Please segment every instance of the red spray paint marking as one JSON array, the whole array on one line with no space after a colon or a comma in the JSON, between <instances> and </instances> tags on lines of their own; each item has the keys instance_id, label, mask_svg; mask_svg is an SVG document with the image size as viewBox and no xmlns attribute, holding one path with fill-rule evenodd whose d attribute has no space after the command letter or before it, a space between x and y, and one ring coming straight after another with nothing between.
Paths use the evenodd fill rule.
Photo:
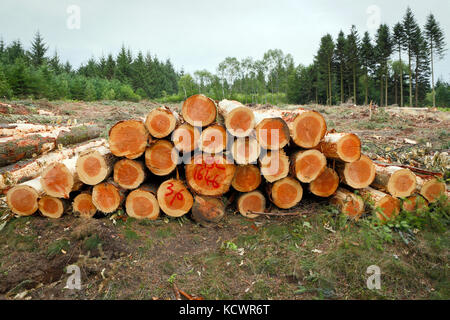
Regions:
<instances>
[{"instance_id":1,"label":"red spray paint marking","mask_svg":"<svg viewBox=\"0 0 450 320\"><path fill-rule=\"evenodd\" d=\"M181 200L180 201L184 199L183 193L182 195L183 190L181 190L175 193L175 192L173 189L174 184L170 182L168 187L166 188L171 192L166 193L165 195L166 197L171 195L174 194L169 204L170 205L172 205L175 199Z\"/></svg>"}]
</instances>

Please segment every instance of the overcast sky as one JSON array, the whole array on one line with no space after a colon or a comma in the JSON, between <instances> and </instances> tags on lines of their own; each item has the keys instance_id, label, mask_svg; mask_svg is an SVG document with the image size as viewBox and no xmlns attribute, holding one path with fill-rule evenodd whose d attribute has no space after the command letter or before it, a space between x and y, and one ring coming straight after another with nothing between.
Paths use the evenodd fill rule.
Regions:
<instances>
[{"instance_id":1,"label":"overcast sky","mask_svg":"<svg viewBox=\"0 0 450 320\"><path fill-rule=\"evenodd\" d=\"M321 36L329 32L335 39L340 29L347 33L354 23L361 35L367 30L373 35L379 22L386 23L391 27L402 18L408 5L412 8L418 22L422 27L431 11L440 23L446 36L446 42L450 44L450 0L405 1L391 0L382 1L348 0L311 1L291 0L146 0L85 0L50 0L44 1L0 0L0 34L7 43L19 38L28 48L36 30L41 32L50 48L49 53L53 54L56 47L62 60L69 60L71 64L77 67L93 56L97 57L112 52L116 55L123 43L135 53L139 50L148 51L162 59L170 58L178 71L182 68L189 73L202 68L214 72L218 64L227 56L242 58L249 56L260 59L265 51L276 48L292 54L296 63L310 64L317 50ZM435 64L436 76L450 81L450 50L445 59ZM77 9L80 13L78 20Z\"/></svg>"}]
</instances>

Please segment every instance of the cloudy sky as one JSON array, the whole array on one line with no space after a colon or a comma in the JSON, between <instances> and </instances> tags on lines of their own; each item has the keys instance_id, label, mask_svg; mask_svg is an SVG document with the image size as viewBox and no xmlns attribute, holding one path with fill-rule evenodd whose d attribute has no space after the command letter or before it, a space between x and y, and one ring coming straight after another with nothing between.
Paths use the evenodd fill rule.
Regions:
<instances>
[{"instance_id":1,"label":"cloudy sky","mask_svg":"<svg viewBox=\"0 0 450 320\"><path fill-rule=\"evenodd\" d=\"M50 48L50 55L57 49L62 60L68 60L76 67L93 56L97 57L110 52L116 54L123 43L135 52L140 50L154 54L163 59L170 58L177 69L192 72L199 69L205 69L214 72L218 64L227 56L242 58L249 56L259 59L267 49L278 48L293 55L296 63L310 64L317 49L321 36L329 32L335 39L340 29L347 33L353 23L361 34L368 30L373 36L379 23L386 23L391 26L402 19L407 6L411 7L420 25L424 25L428 14L432 12L440 23L446 36L446 42L450 44L450 0L409 1L379 0L331 0L327 1L279 0L141 0L48 0L44 1L22 0L0 0L0 34L7 43L19 37L28 48L36 29L41 32ZM450 49L446 58L436 64L436 76L450 81Z\"/></svg>"}]
</instances>

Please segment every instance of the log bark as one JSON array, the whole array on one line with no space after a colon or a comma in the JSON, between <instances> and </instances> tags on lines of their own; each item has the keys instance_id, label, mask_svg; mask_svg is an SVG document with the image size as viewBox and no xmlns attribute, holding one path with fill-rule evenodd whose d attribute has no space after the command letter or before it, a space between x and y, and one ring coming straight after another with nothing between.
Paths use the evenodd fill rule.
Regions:
<instances>
[{"instance_id":1,"label":"log bark","mask_svg":"<svg viewBox=\"0 0 450 320\"><path fill-rule=\"evenodd\" d=\"M187 123L185 123L178 126L174 131L172 135L172 141L176 149L183 153L190 153L195 150L198 146L198 142L200 137L200 133L198 129L194 127Z\"/></svg>"},{"instance_id":2,"label":"log bark","mask_svg":"<svg viewBox=\"0 0 450 320\"><path fill-rule=\"evenodd\" d=\"M169 174L174 171L178 163L179 159L178 153L171 142L166 140L156 140L146 149L145 154L145 163L148 169L154 174L158 176L165 176Z\"/></svg>"},{"instance_id":3,"label":"log bark","mask_svg":"<svg viewBox=\"0 0 450 320\"><path fill-rule=\"evenodd\" d=\"M258 167L254 165L241 165L236 167L236 172L232 181L232 185L234 189L240 192L249 192L254 190L258 188L261 183L261 173Z\"/></svg>"},{"instance_id":4,"label":"log bark","mask_svg":"<svg viewBox=\"0 0 450 320\"><path fill-rule=\"evenodd\" d=\"M317 150L312 149L308 150L299 151L293 154L290 160L291 166L291 174L295 176L298 180L304 183L309 183L314 180L325 170L327 163L326 157L321 152Z\"/></svg>"},{"instance_id":5,"label":"log bark","mask_svg":"<svg viewBox=\"0 0 450 320\"><path fill-rule=\"evenodd\" d=\"M253 219L259 216L253 212L265 212L266 206L266 199L262 192L256 189L255 191L244 193L240 195L237 201L237 208L240 214L247 218Z\"/></svg>"},{"instance_id":6,"label":"log bark","mask_svg":"<svg viewBox=\"0 0 450 320\"><path fill-rule=\"evenodd\" d=\"M125 205L127 214L131 217L138 219L146 219L155 220L159 217L160 209L158 201L156 195L156 189L148 185L144 185L137 189L132 191L128 194Z\"/></svg>"},{"instance_id":7,"label":"log bark","mask_svg":"<svg viewBox=\"0 0 450 320\"><path fill-rule=\"evenodd\" d=\"M49 196L44 196L39 199L38 204L39 209L40 213L44 216L52 219L56 219L60 218L67 209L68 208L68 204L67 200L57 198Z\"/></svg>"},{"instance_id":8,"label":"log bark","mask_svg":"<svg viewBox=\"0 0 450 320\"><path fill-rule=\"evenodd\" d=\"M157 197L159 205L162 211L167 215L173 217L180 217L184 215L190 211L193 205L194 200L192 195L187 188L184 183L180 180L173 179L169 179L162 183L159 187L157 191Z\"/></svg>"},{"instance_id":9,"label":"log bark","mask_svg":"<svg viewBox=\"0 0 450 320\"><path fill-rule=\"evenodd\" d=\"M289 157L285 154L284 150L273 150L271 151L267 151L267 154L263 156L260 160L260 167L261 173L268 182L274 182L288 176L290 166L289 161Z\"/></svg>"},{"instance_id":10,"label":"log bark","mask_svg":"<svg viewBox=\"0 0 450 320\"><path fill-rule=\"evenodd\" d=\"M399 214L400 210L400 200L392 196L378 190L369 187L358 190L363 198L369 203L374 210L377 217L383 222L395 218Z\"/></svg>"},{"instance_id":11,"label":"log bark","mask_svg":"<svg viewBox=\"0 0 450 320\"><path fill-rule=\"evenodd\" d=\"M125 199L125 190L115 183L112 179L108 179L108 181L100 183L93 187L92 194L92 201L97 210L106 214L111 213L117 210L121 206Z\"/></svg>"},{"instance_id":12,"label":"log bark","mask_svg":"<svg viewBox=\"0 0 450 320\"><path fill-rule=\"evenodd\" d=\"M351 218L356 220L360 218L364 211L364 202L362 198L354 193L346 189L342 188L338 188L335 194L331 199L331 203L337 206L341 213L346 215Z\"/></svg>"},{"instance_id":13,"label":"log bark","mask_svg":"<svg viewBox=\"0 0 450 320\"><path fill-rule=\"evenodd\" d=\"M195 127L204 127L209 125L216 120L217 112L217 107L215 101L201 94L197 94L190 97L184 101L182 108L182 116L186 122Z\"/></svg>"},{"instance_id":14,"label":"log bark","mask_svg":"<svg viewBox=\"0 0 450 320\"><path fill-rule=\"evenodd\" d=\"M349 133L327 133L323 139L317 146L316 149L321 151L326 157L339 160L346 162L352 162L360 159L361 153L361 142L359 138L355 134Z\"/></svg>"},{"instance_id":15,"label":"log bark","mask_svg":"<svg viewBox=\"0 0 450 320\"><path fill-rule=\"evenodd\" d=\"M111 152L116 156L121 157L125 157L129 159L135 159L141 156L145 152L148 142L152 140L142 120L124 120L116 123L109 131L109 143Z\"/></svg>"},{"instance_id":16,"label":"log bark","mask_svg":"<svg viewBox=\"0 0 450 320\"><path fill-rule=\"evenodd\" d=\"M228 139L227 132L225 127L219 124L213 124L204 129L200 136L199 149L204 152L212 154L222 153L227 147Z\"/></svg>"},{"instance_id":17,"label":"log bark","mask_svg":"<svg viewBox=\"0 0 450 320\"><path fill-rule=\"evenodd\" d=\"M176 126L179 118L177 114L176 114L167 107L162 107L151 110L147 116L145 121L145 125L150 134L154 137L160 139L168 136L172 133Z\"/></svg>"},{"instance_id":18,"label":"log bark","mask_svg":"<svg viewBox=\"0 0 450 320\"><path fill-rule=\"evenodd\" d=\"M77 160L76 165L76 171L80 180L84 183L88 185L95 185L105 180L111 174L116 157L112 154L107 146L102 146L97 148L89 150L80 154Z\"/></svg>"},{"instance_id":19,"label":"log bark","mask_svg":"<svg viewBox=\"0 0 450 320\"><path fill-rule=\"evenodd\" d=\"M258 163L257 162L261 152L261 149L258 142L255 138L251 137L245 137L243 138L237 138L233 143L231 147L231 153L233 158L237 164L242 164L242 165Z\"/></svg>"},{"instance_id":20,"label":"log bark","mask_svg":"<svg viewBox=\"0 0 450 320\"><path fill-rule=\"evenodd\" d=\"M364 155L361 155L360 159L356 161L349 163L336 163L336 170L339 174L341 181L345 184L353 188L358 189L364 188L370 186L374 181L376 173L375 166L372 160L368 157Z\"/></svg>"},{"instance_id":21,"label":"log bark","mask_svg":"<svg viewBox=\"0 0 450 320\"><path fill-rule=\"evenodd\" d=\"M12 123L14 124L1 125L0 128L0 137L16 136L25 134L41 132L47 132L52 131L56 128L54 126L25 123Z\"/></svg>"},{"instance_id":22,"label":"log bark","mask_svg":"<svg viewBox=\"0 0 450 320\"><path fill-rule=\"evenodd\" d=\"M309 189L314 195L322 197L328 197L334 194L337 189L339 185L339 177L335 170L331 168L327 167L317 178L310 183Z\"/></svg>"},{"instance_id":23,"label":"log bark","mask_svg":"<svg viewBox=\"0 0 450 320\"><path fill-rule=\"evenodd\" d=\"M57 149L58 145L64 146L78 143L98 137L101 133L100 128L95 126L76 126L78 127L64 128L59 128L52 132L47 132L36 134L27 135L24 137L17 138L13 137L5 138L0 138L0 166L5 166L16 162L23 159L32 158L50 151Z\"/></svg>"},{"instance_id":24,"label":"log bark","mask_svg":"<svg viewBox=\"0 0 450 320\"><path fill-rule=\"evenodd\" d=\"M92 196L90 193L82 192L75 197L72 204L73 213L77 215L82 218L91 218L96 214L97 210L92 200Z\"/></svg>"},{"instance_id":25,"label":"log bark","mask_svg":"<svg viewBox=\"0 0 450 320\"><path fill-rule=\"evenodd\" d=\"M444 182L433 177L417 177L417 190L428 202L432 203L438 201L439 197L446 194L446 185Z\"/></svg>"},{"instance_id":26,"label":"log bark","mask_svg":"<svg viewBox=\"0 0 450 320\"><path fill-rule=\"evenodd\" d=\"M82 185L82 183L79 179L78 175L76 171L76 163L78 158L78 154L75 157L68 159L61 161L63 162L55 163L50 165L45 168L41 175L41 183L44 190L47 195L59 198L64 198L68 199L70 192L78 190Z\"/></svg>"},{"instance_id":27,"label":"log bark","mask_svg":"<svg viewBox=\"0 0 450 320\"><path fill-rule=\"evenodd\" d=\"M8 190L6 197L7 205L12 211L14 213L20 216L28 216L34 214L38 209L38 198L44 194L44 191L41 184L41 176L31 180L15 186Z\"/></svg>"},{"instance_id":28,"label":"log bark","mask_svg":"<svg viewBox=\"0 0 450 320\"><path fill-rule=\"evenodd\" d=\"M197 222L203 225L208 226L212 224L215 224L222 220L225 214L225 205L222 199L213 197L204 196L196 195L194 198L194 203L192 207L192 218Z\"/></svg>"},{"instance_id":29,"label":"log bark","mask_svg":"<svg viewBox=\"0 0 450 320\"><path fill-rule=\"evenodd\" d=\"M416 178L415 174L408 169L405 169L400 167L390 166L386 167L375 165L376 175L374 181L371 185L374 188L388 193L395 197L407 197L411 195L416 190L417 184Z\"/></svg>"},{"instance_id":30,"label":"log bark","mask_svg":"<svg viewBox=\"0 0 450 320\"><path fill-rule=\"evenodd\" d=\"M224 156L214 155L216 156L198 154L191 159L190 163L185 165L186 181L192 191L196 194L207 196L218 196L222 195L228 191L235 174L236 166Z\"/></svg>"},{"instance_id":31,"label":"log bark","mask_svg":"<svg viewBox=\"0 0 450 320\"><path fill-rule=\"evenodd\" d=\"M24 160L8 166L0 168L0 190L4 190L10 188L15 185L34 178L40 175L45 168L50 164L62 161L87 150L107 145L106 140L100 138L99 140L91 141L79 144L71 148L66 148L52 152L35 159L29 160Z\"/></svg>"},{"instance_id":32,"label":"log bark","mask_svg":"<svg viewBox=\"0 0 450 320\"><path fill-rule=\"evenodd\" d=\"M144 164L140 161L133 160L129 159L121 159L115 163L114 168L113 180L121 187L125 189L135 189L139 187L144 181L146 177L146 173Z\"/></svg>"},{"instance_id":33,"label":"log bark","mask_svg":"<svg viewBox=\"0 0 450 320\"><path fill-rule=\"evenodd\" d=\"M290 137L289 129L285 121L281 118L267 118L262 120L256 125L255 130L256 138L261 147L265 149L274 150L278 150L283 148L289 143Z\"/></svg>"},{"instance_id":34,"label":"log bark","mask_svg":"<svg viewBox=\"0 0 450 320\"><path fill-rule=\"evenodd\" d=\"M223 115L225 126L230 134L236 137L246 137L250 135L254 130L255 124L255 118L253 112L250 108L245 106L237 101L223 100L219 102L218 107L219 114Z\"/></svg>"},{"instance_id":35,"label":"log bark","mask_svg":"<svg viewBox=\"0 0 450 320\"><path fill-rule=\"evenodd\" d=\"M288 209L293 207L297 205L301 201L303 194L303 189L299 181L291 177L287 177L277 181L268 187L268 192L270 200L279 208L284 209Z\"/></svg>"},{"instance_id":36,"label":"log bark","mask_svg":"<svg viewBox=\"0 0 450 320\"><path fill-rule=\"evenodd\" d=\"M411 196L410 196L403 200L401 206L404 211L410 212L414 212L418 210L423 209L428 207L428 202L421 195L415 194Z\"/></svg>"}]
</instances>

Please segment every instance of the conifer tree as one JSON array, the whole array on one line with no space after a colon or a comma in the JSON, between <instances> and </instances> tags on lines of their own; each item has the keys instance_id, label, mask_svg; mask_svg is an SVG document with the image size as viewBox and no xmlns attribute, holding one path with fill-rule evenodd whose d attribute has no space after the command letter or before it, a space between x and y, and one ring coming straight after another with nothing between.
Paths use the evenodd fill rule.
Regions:
<instances>
[{"instance_id":1,"label":"conifer tree","mask_svg":"<svg viewBox=\"0 0 450 320\"><path fill-rule=\"evenodd\" d=\"M31 45L30 56L31 61L34 66L36 67L40 66L44 63L46 59L45 55L48 49L39 31L37 31Z\"/></svg>"}]
</instances>

